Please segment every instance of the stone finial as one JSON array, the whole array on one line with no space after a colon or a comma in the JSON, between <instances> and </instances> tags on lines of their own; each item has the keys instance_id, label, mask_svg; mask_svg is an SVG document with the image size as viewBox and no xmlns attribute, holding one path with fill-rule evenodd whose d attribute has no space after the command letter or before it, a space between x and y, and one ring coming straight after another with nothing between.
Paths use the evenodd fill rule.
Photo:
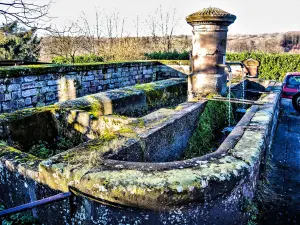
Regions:
<instances>
[{"instance_id":1,"label":"stone finial","mask_svg":"<svg viewBox=\"0 0 300 225\"><path fill-rule=\"evenodd\" d=\"M244 59L243 63L246 67L249 73L250 77L257 77L258 73L258 67L260 66L260 62L257 60L250 58L245 60Z\"/></svg>"},{"instance_id":2,"label":"stone finial","mask_svg":"<svg viewBox=\"0 0 300 225\"><path fill-rule=\"evenodd\" d=\"M186 17L186 21L190 24L197 23L204 23L202 24L209 23L224 23L228 25L229 25L235 21L236 20L236 16L225 11L221 9L212 7L208 7L210 8L205 8Z\"/></svg>"},{"instance_id":3,"label":"stone finial","mask_svg":"<svg viewBox=\"0 0 300 225\"><path fill-rule=\"evenodd\" d=\"M254 66L258 67L260 64L261 63L257 60L250 58L245 60L244 59L243 64L246 66Z\"/></svg>"}]
</instances>

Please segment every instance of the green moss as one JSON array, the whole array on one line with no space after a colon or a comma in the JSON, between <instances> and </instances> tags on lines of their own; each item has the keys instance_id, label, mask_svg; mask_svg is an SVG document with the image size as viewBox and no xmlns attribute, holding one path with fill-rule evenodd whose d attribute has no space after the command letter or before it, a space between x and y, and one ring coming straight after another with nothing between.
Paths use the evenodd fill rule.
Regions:
<instances>
[{"instance_id":1,"label":"green moss","mask_svg":"<svg viewBox=\"0 0 300 225\"><path fill-rule=\"evenodd\" d=\"M64 155L63 157L64 161L68 161L71 157L71 154L67 153L69 154Z\"/></svg>"},{"instance_id":2,"label":"green moss","mask_svg":"<svg viewBox=\"0 0 300 225\"><path fill-rule=\"evenodd\" d=\"M144 119L140 118L139 119L138 117L137 122L136 124L133 124L140 128L144 128L145 127L145 123Z\"/></svg>"},{"instance_id":3,"label":"green moss","mask_svg":"<svg viewBox=\"0 0 300 225\"><path fill-rule=\"evenodd\" d=\"M90 109L90 113L96 118L97 118L104 113L101 112L103 111L102 108L103 108L101 104L98 102L93 102L91 105Z\"/></svg>"},{"instance_id":4,"label":"green moss","mask_svg":"<svg viewBox=\"0 0 300 225\"><path fill-rule=\"evenodd\" d=\"M107 68L125 67L129 67L133 64L136 65L136 64L144 66L159 65L159 64L174 65L187 65L189 61L171 60L140 60L135 61L120 61L106 62L88 63L66 64L58 64L26 65L22 66L0 67L0 77L2 78L34 75L48 74L57 73L78 72L82 71L99 70L107 70Z\"/></svg>"},{"instance_id":5,"label":"green moss","mask_svg":"<svg viewBox=\"0 0 300 225\"><path fill-rule=\"evenodd\" d=\"M220 130L228 125L228 103L219 101L208 101L204 110L200 116L198 123L198 127L197 127L189 141L188 146L185 152L185 157L188 158L198 157L206 154L212 152L215 147L216 143L215 139L217 135ZM230 118L234 118L232 113Z\"/></svg>"},{"instance_id":6,"label":"green moss","mask_svg":"<svg viewBox=\"0 0 300 225\"><path fill-rule=\"evenodd\" d=\"M112 116L122 119L128 119L128 117L123 115L113 114Z\"/></svg>"},{"instance_id":7,"label":"green moss","mask_svg":"<svg viewBox=\"0 0 300 225\"><path fill-rule=\"evenodd\" d=\"M12 113L6 113L0 114L0 124L1 122L5 122L17 120L24 118L28 116L31 116L38 113L45 112L49 111L53 113L59 110L59 107L56 105L50 105L52 106L38 107L32 108L19 110Z\"/></svg>"},{"instance_id":8,"label":"green moss","mask_svg":"<svg viewBox=\"0 0 300 225\"><path fill-rule=\"evenodd\" d=\"M69 110L73 109L86 111L91 113L91 118L94 119L98 118L99 116L103 115L103 106L101 102L92 95L88 95L90 96L86 96L82 97L72 100L64 102L61 104L59 104L60 110Z\"/></svg>"},{"instance_id":9,"label":"green moss","mask_svg":"<svg viewBox=\"0 0 300 225\"><path fill-rule=\"evenodd\" d=\"M150 83L145 84L141 84L133 86L134 89L141 90L145 91L146 99L148 110L156 109L156 108L172 106L176 105L185 101L186 100L187 86L176 82L177 81L170 80L166 81L161 81Z\"/></svg>"},{"instance_id":10,"label":"green moss","mask_svg":"<svg viewBox=\"0 0 300 225\"><path fill-rule=\"evenodd\" d=\"M104 133L101 135L100 139L103 141L107 142L112 140L116 138L117 137L116 133L113 132L106 129Z\"/></svg>"},{"instance_id":11,"label":"green moss","mask_svg":"<svg viewBox=\"0 0 300 225\"><path fill-rule=\"evenodd\" d=\"M1 141L0 144L0 157L6 156L4 157L8 158L13 159L13 161L20 163L26 163L26 165L31 166L33 166L36 162L40 161L38 160L40 159L30 154L25 153L19 150L8 145L5 141Z\"/></svg>"},{"instance_id":12,"label":"green moss","mask_svg":"<svg viewBox=\"0 0 300 225\"><path fill-rule=\"evenodd\" d=\"M155 90L156 84L154 83L147 83L145 84L138 84L133 87L134 88L139 90L150 91Z\"/></svg>"},{"instance_id":13,"label":"green moss","mask_svg":"<svg viewBox=\"0 0 300 225\"><path fill-rule=\"evenodd\" d=\"M127 127L125 127L121 128L119 131L118 129L118 133L122 133L120 134L125 133L134 133L134 132L131 128Z\"/></svg>"},{"instance_id":14,"label":"green moss","mask_svg":"<svg viewBox=\"0 0 300 225\"><path fill-rule=\"evenodd\" d=\"M183 106L181 105L177 106L175 108L176 111L179 111L183 109Z\"/></svg>"}]
</instances>

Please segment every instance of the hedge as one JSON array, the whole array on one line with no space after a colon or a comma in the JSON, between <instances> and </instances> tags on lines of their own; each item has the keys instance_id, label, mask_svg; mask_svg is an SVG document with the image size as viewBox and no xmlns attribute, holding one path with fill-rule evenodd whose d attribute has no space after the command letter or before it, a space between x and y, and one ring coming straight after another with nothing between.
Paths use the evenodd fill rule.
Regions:
<instances>
[{"instance_id":1,"label":"hedge","mask_svg":"<svg viewBox=\"0 0 300 225\"><path fill-rule=\"evenodd\" d=\"M188 60L189 58L189 53L186 51L180 53L175 50L172 52L164 52L158 51L160 52L147 53L143 54L149 59L162 60Z\"/></svg>"},{"instance_id":2,"label":"hedge","mask_svg":"<svg viewBox=\"0 0 300 225\"><path fill-rule=\"evenodd\" d=\"M226 59L229 61L242 61L246 59L252 58L260 61L259 73L259 77L263 79L274 80L282 81L286 73L289 72L300 71L300 54L290 54L286 53L280 54L271 54L255 52L245 52L241 53L227 53ZM167 53L153 52L154 53L147 54L147 58L153 60L158 59L162 59L163 55L168 55L168 59L172 59L172 52ZM184 51L180 58L187 60L189 60L189 56ZM174 59L178 58L178 53L174 54Z\"/></svg>"},{"instance_id":3,"label":"hedge","mask_svg":"<svg viewBox=\"0 0 300 225\"><path fill-rule=\"evenodd\" d=\"M141 66L148 65L156 65L160 64L173 65L189 65L188 56L187 52L180 53L176 52L171 52L167 53L161 52L155 52L153 53L148 53L147 56L149 60L136 61L106 62L88 63L66 64L51 64L18 66L6 67L0 67L0 78L21 76L30 75L35 75L51 73L60 73L95 70L105 68L111 68L123 66L129 66L137 63ZM261 64L259 68L259 77L263 79L282 81L287 72L300 71L300 54L277 54L255 53L246 52L242 53L227 53L227 61L242 61L249 58L257 59ZM162 60L167 55L169 60ZM172 61L172 54L174 54L174 58Z\"/></svg>"},{"instance_id":4,"label":"hedge","mask_svg":"<svg viewBox=\"0 0 300 225\"><path fill-rule=\"evenodd\" d=\"M300 71L300 54L287 54L289 53L281 54L277 54L255 53L245 52L243 53L231 53L227 54L227 60L230 61L242 61L246 59L251 58L258 60L260 62L259 73L259 77L264 79L281 81L284 79L285 75L287 72L291 72Z\"/></svg>"},{"instance_id":5,"label":"hedge","mask_svg":"<svg viewBox=\"0 0 300 225\"><path fill-rule=\"evenodd\" d=\"M73 59L69 57L57 56L52 58L52 62L58 64L63 64L80 63L89 63L102 62L104 61L103 57L95 55L77 55L79 56L75 56Z\"/></svg>"}]
</instances>

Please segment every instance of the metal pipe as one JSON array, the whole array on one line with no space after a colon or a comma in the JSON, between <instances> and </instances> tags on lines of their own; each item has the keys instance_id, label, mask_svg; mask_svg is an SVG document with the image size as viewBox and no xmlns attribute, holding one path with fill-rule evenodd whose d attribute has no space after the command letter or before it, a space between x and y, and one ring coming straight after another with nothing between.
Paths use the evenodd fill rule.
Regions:
<instances>
[{"instance_id":1,"label":"metal pipe","mask_svg":"<svg viewBox=\"0 0 300 225\"><path fill-rule=\"evenodd\" d=\"M236 92L244 92L242 91L247 92L249 92L263 94L268 93L272 93L274 92L266 91L259 91L252 89L243 90L239 89L231 89L231 91Z\"/></svg>"},{"instance_id":2,"label":"metal pipe","mask_svg":"<svg viewBox=\"0 0 300 225\"><path fill-rule=\"evenodd\" d=\"M226 65L239 65L242 67L240 68L245 68L245 65L241 62L237 62L239 61L235 62L226 62Z\"/></svg>"},{"instance_id":3,"label":"metal pipe","mask_svg":"<svg viewBox=\"0 0 300 225\"><path fill-rule=\"evenodd\" d=\"M232 71L231 66L230 68L230 64L229 66L226 62L226 64L215 64L216 67L227 67L228 68L228 72L231 73Z\"/></svg>"},{"instance_id":4,"label":"metal pipe","mask_svg":"<svg viewBox=\"0 0 300 225\"><path fill-rule=\"evenodd\" d=\"M55 202L63 200L71 196L71 192L64 192L66 193L61 193L53 196L36 201L18 206L13 208L5 209L7 210L0 211L0 218L4 216L5 216L23 211L25 211L34 208L38 206L44 205Z\"/></svg>"},{"instance_id":5,"label":"metal pipe","mask_svg":"<svg viewBox=\"0 0 300 225\"><path fill-rule=\"evenodd\" d=\"M239 100L234 99L229 101L227 98L225 99L211 98L207 99L209 98L204 98L201 100L216 101L226 102L235 103L241 104L256 105L263 105L265 104L260 102L254 101L242 101L238 99Z\"/></svg>"}]
</instances>

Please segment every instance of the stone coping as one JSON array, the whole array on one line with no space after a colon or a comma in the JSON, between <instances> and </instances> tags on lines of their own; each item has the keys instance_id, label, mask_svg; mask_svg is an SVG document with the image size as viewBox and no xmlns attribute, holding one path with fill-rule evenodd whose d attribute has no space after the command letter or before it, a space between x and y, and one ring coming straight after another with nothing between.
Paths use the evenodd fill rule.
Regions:
<instances>
[{"instance_id":1,"label":"stone coping","mask_svg":"<svg viewBox=\"0 0 300 225\"><path fill-rule=\"evenodd\" d=\"M161 92L173 92L177 95L180 94L184 99L186 95L185 91L187 87L186 83L186 79L180 78L173 78L165 80L132 86L98 93L62 102L47 106L24 109L16 111L12 113L4 113L0 114L0 125L12 121L27 117L37 113L51 111L54 113L60 110L84 110L92 113L98 111L97 115L107 115L124 113L126 114L125 106L127 106L128 115L134 110L140 110L142 111L148 108L155 107L157 106L153 103L151 107L148 104L147 99L150 100L153 98L152 94L154 93L161 94ZM163 100L166 101L173 96L170 93L170 96L161 96L162 98L157 97L159 102ZM159 106L161 102L155 103ZM176 93L177 88L180 93ZM131 102L133 98L135 101Z\"/></svg>"},{"instance_id":2,"label":"stone coping","mask_svg":"<svg viewBox=\"0 0 300 225\"><path fill-rule=\"evenodd\" d=\"M166 166L151 171L151 165L159 167L166 163L147 164L149 169L126 167L127 162L121 161L108 164L110 161L106 159L107 153L131 145L135 145L138 141L133 137L119 136L114 140L109 141L99 147L99 140L94 140L63 153L41 162L33 158L26 164L15 158L18 153L25 154L11 149L11 153L2 155L6 150L0 149L1 161L5 160L5 165L16 167L21 173L49 186L62 191L67 191L71 188L100 200L123 205L158 210L163 210L176 205L183 205L193 202L202 202L206 199L214 199L231 191L239 183L252 172L254 167L259 164L272 128L272 122L279 109L280 89L264 96L259 100L266 103L261 106L253 106L246 114L237 127L236 131L232 132L214 155L196 160L192 159L194 164L186 166L178 165L178 162L172 162L170 167ZM73 156L79 156L89 162L84 165L67 163ZM85 155L86 145L94 151L101 151L103 158L93 158L92 154ZM97 165L93 164L93 160L99 163ZM140 150L137 145L136 150Z\"/></svg>"},{"instance_id":3,"label":"stone coping","mask_svg":"<svg viewBox=\"0 0 300 225\"><path fill-rule=\"evenodd\" d=\"M171 101L172 97L182 102L186 97L187 87L186 83L186 79L180 78L173 78L165 80L144 84L137 85L113 90L90 95L59 103L55 104L62 109L66 108L73 109L89 109L93 111L97 111L97 115L103 115L116 114L127 115L132 116L138 112L146 111L152 108L156 108L167 103L167 101ZM171 93L168 95L165 93Z\"/></svg>"},{"instance_id":4,"label":"stone coping","mask_svg":"<svg viewBox=\"0 0 300 225\"><path fill-rule=\"evenodd\" d=\"M158 171L174 169L180 169L193 167L201 165L204 162L208 162L222 157L229 152L228 151L234 147L243 135L245 127L246 127L258 109L258 106L253 106L247 113L239 122L232 131L230 135L224 141L216 151L203 156L190 159L172 162L155 163L139 162L121 162L118 160L111 160L107 159L103 161L103 166L113 169L133 169L141 171ZM202 102L203 105L206 102ZM167 122L172 122L171 120Z\"/></svg>"},{"instance_id":5,"label":"stone coping","mask_svg":"<svg viewBox=\"0 0 300 225\"><path fill-rule=\"evenodd\" d=\"M88 63L66 64L52 64L34 65L14 66L4 67L0 67L0 78L17 77L31 75L38 75L56 73L63 73L85 71L98 70L112 68L125 67L136 66L134 65L141 66L146 66L169 65L189 65L189 61L185 60L139 60L135 61L116 61L110 62Z\"/></svg>"},{"instance_id":6,"label":"stone coping","mask_svg":"<svg viewBox=\"0 0 300 225\"><path fill-rule=\"evenodd\" d=\"M236 16L225 11L221 9L213 7L208 7L210 8L205 8L190 15L186 18L186 21L191 24L204 23L210 23L208 22L217 23L223 23L228 25L232 23L236 20Z\"/></svg>"}]
</instances>

